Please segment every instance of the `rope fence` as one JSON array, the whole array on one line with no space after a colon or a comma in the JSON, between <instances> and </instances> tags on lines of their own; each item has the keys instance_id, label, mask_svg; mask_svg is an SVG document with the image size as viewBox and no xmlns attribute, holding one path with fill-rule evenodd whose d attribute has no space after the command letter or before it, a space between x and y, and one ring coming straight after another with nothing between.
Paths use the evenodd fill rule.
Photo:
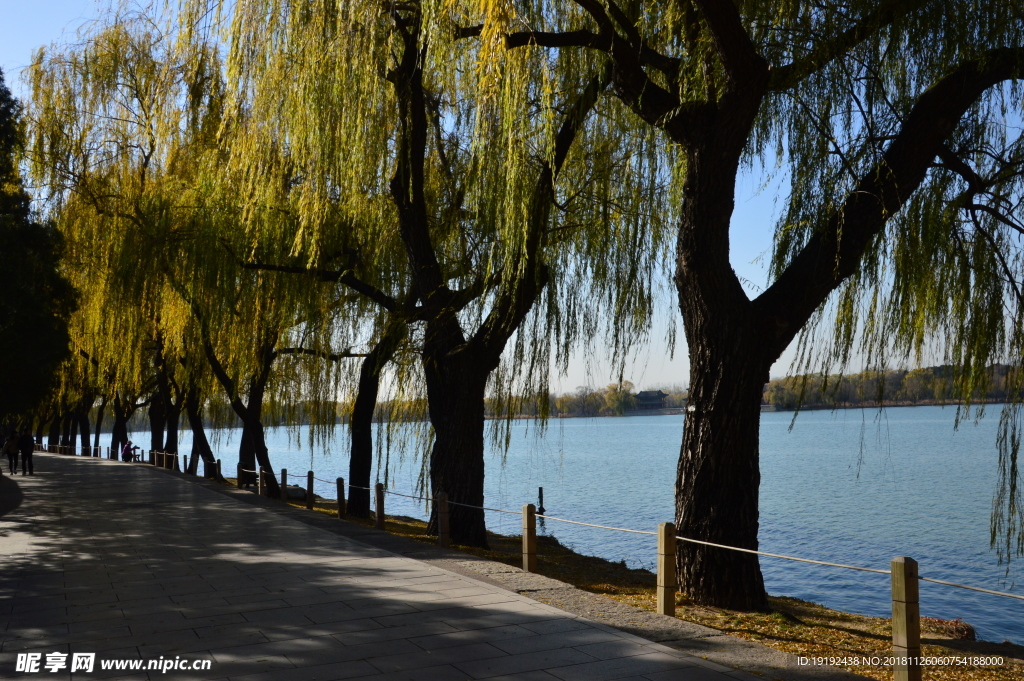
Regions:
<instances>
[{"instance_id":1,"label":"rope fence","mask_svg":"<svg viewBox=\"0 0 1024 681\"><path fill-rule=\"evenodd\" d=\"M450 505L522 516L523 570L529 572L536 571L536 518L597 529L658 537L657 612L674 616L677 586L675 561L677 541L731 551L835 568L889 575L892 581L894 676L898 681L917 681L921 680L920 655L919 594L918 583L922 581L1023 601L1024 596L919 575L917 562L908 557L897 557L891 563L889 570L844 564L755 550L685 537L676 535L674 523L661 523L656 532L610 526L567 519L539 513L533 504L524 505L522 512L451 501L442 492L435 498L407 494L385 489L381 482L371 488L349 484L348 488L375 492L375 518L377 529L384 529L384 499L387 494L419 501L431 502L435 505L439 545L448 546L450 542L449 509ZM338 518L346 516L345 480L340 477L333 481L315 477L313 471L308 471L306 489L294 494L287 484L287 469L281 469L281 499L286 502L304 496L307 508L313 509L313 481L337 485ZM269 469L249 470L239 464L237 482L239 489L243 486L243 473L256 475L259 494L268 495L268 479L276 477ZM177 465L177 453L150 450L148 463L162 468L175 469ZM80 450L72 446L48 445L44 447L38 444L35 451L74 455ZM82 456L101 457L102 447L82 447ZM117 451L112 452L107 448L107 457L117 459ZM216 463L216 473L220 477L220 459Z\"/></svg>"}]
</instances>

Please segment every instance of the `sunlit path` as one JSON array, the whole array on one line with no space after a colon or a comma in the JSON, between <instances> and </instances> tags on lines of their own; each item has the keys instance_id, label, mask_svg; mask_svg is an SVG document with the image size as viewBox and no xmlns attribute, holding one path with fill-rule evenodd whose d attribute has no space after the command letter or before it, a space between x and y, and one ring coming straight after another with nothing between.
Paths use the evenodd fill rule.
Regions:
<instances>
[{"instance_id":1,"label":"sunlit path","mask_svg":"<svg viewBox=\"0 0 1024 681\"><path fill-rule=\"evenodd\" d=\"M677 679L700 681L754 678L580 618L493 585L370 546L297 521L268 508L239 501L148 466L37 453L35 477L5 478L4 496L22 494L21 504L0 518L2 620L0 678L100 678L291 679L307 681L352 678L465 680L491 678L538 679ZM96 654L92 673L71 673L75 653ZM208 671L145 670L150 663L208 666ZM141 660L141 671L102 669L103 663L130 665ZM23 667L38 663L38 674L16 670L20 654Z\"/></svg>"}]
</instances>

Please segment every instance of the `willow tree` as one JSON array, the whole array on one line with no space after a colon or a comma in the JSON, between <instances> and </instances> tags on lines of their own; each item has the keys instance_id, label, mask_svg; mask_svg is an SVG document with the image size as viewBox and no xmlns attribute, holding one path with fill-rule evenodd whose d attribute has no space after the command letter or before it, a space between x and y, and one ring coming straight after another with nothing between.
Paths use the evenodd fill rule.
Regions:
<instances>
[{"instance_id":1,"label":"willow tree","mask_svg":"<svg viewBox=\"0 0 1024 681\"><path fill-rule=\"evenodd\" d=\"M492 45L479 31L457 31L463 8L442 0L388 4L373 1L309 3L275 0L230 4L229 84L238 109L270 129L286 148L293 169L292 206L300 224L292 248L311 273L336 269L339 280L411 326L420 348L433 441L429 458L430 489L458 503L450 513L453 542L486 546L484 515L484 399L488 388L506 396L516 379L546 385L552 344L564 348L592 327L595 315L580 302L587 285L614 306L627 299L639 301L624 328L642 327L652 298L649 287L660 240L657 222L638 219L639 196L656 205L661 187L655 157L645 154L650 136L618 134L620 109L597 107L611 76L604 56L562 59L558 54L532 48L506 73L478 69ZM325 245L341 227L368 252L377 243L399 242L405 260L404 279L385 290L360 279L353 268L338 268ZM265 192L266 146L235 146L233 163L249 171L254 202ZM614 196L593 190L614 174L637 181L634 190ZM499 376L496 372L509 345L513 364ZM207 2L196 2L191 17L207 17ZM580 71L586 74L584 86L570 89Z\"/></svg>"},{"instance_id":2,"label":"willow tree","mask_svg":"<svg viewBox=\"0 0 1024 681\"><path fill-rule=\"evenodd\" d=\"M676 154L677 235L674 279L689 351L691 385L676 486L677 529L683 537L752 549L758 548L758 408L770 367L798 336L810 361L844 364L856 350L872 364L891 358L918 359L932 349L963 368L959 379L975 390L985 381L984 365L998 359L1021 360L1021 260L1015 237L1020 234L1021 142L1006 116L1019 115L1024 44L1024 16L1017 4L943 0L871 0L775 3L722 0L625 1L605 0L512 1L487 3L483 23L474 29L493 37L492 69L513 58L517 45L532 44L578 55L600 53L612 62L614 95L633 112L632 126L660 131L665 154ZM750 297L730 265L730 231L738 175L744 167L773 164L776 158L791 187L775 235L771 285ZM680 542L678 560L682 588L698 603L741 609L766 608L762 576L755 556ZM1008 495L997 501L1017 524L1001 526L1020 540L1021 505L1016 480L1016 431L1007 431ZM833 343L815 347L813 331L832 319Z\"/></svg>"},{"instance_id":3,"label":"willow tree","mask_svg":"<svg viewBox=\"0 0 1024 681\"><path fill-rule=\"evenodd\" d=\"M238 402L240 375L248 379L251 408L243 404L243 454L270 467L258 415L270 372L268 360L291 318L266 301L278 301L277 292L238 278L245 273L220 266L215 217L195 211L210 191L201 173L217 150L222 79L215 50L197 48L187 53L145 15L113 13L82 36L81 43L40 51L29 71L32 90L30 161L37 183L47 189L47 208L67 239L72 275L84 293L74 342L112 379L114 415L127 416L141 393L149 394L154 448L176 448L176 413L190 407L190 426L202 426L196 412L202 394L211 394L210 375L219 377L232 402ZM126 436L121 427L114 427L114 441ZM209 360L212 373L200 369Z\"/></svg>"}]
</instances>

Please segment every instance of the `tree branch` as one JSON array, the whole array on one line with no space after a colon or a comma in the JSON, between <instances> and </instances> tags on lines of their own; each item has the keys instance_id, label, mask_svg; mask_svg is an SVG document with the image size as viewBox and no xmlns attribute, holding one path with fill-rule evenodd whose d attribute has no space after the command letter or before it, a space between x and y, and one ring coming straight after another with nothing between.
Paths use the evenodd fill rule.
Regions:
<instances>
[{"instance_id":1,"label":"tree branch","mask_svg":"<svg viewBox=\"0 0 1024 681\"><path fill-rule=\"evenodd\" d=\"M885 27L891 25L898 16L913 12L925 4L929 0L892 0L863 17L853 26L837 36L815 47L812 51L788 64L772 69L768 88L775 91L788 89L822 69L829 63L847 52Z\"/></svg>"},{"instance_id":2,"label":"tree branch","mask_svg":"<svg viewBox=\"0 0 1024 681\"><path fill-rule=\"evenodd\" d=\"M710 30L714 46L729 79L732 83L740 85L752 82L768 72L768 62L760 55L743 25L737 6L732 0L693 0L705 18Z\"/></svg>"},{"instance_id":3,"label":"tree branch","mask_svg":"<svg viewBox=\"0 0 1024 681\"><path fill-rule=\"evenodd\" d=\"M300 347L294 348L290 347L288 348L280 348L274 351L275 356L284 355L306 355L319 357L336 363L345 358L367 357L368 353L353 353L350 348L338 353L333 353Z\"/></svg>"},{"instance_id":4,"label":"tree branch","mask_svg":"<svg viewBox=\"0 0 1024 681\"><path fill-rule=\"evenodd\" d=\"M921 95L880 160L860 181L841 206L811 238L772 285L754 301L755 311L775 328L767 329L778 353L784 349L818 306L847 278L855 272L868 245L881 231L888 220L899 211L924 180L928 170L963 116L988 89L1005 80L1019 78L1024 70L1024 47L994 49L980 59L968 62L956 68Z\"/></svg>"},{"instance_id":5,"label":"tree branch","mask_svg":"<svg viewBox=\"0 0 1024 681\"><path fill-rule=\"evenodd\" d=\"M324 282L338 282L363 295L388 311L393 312L399 309L398 301L372 285L360 280L350 269L340 270L331 270L301 266L282 265L258 262L246 262L235 254L229 244L222 240L221 244L236 261L239 266L244 269L260 271L269 271L294 274L303 274L312 276Z\"/></svg>"}]
</instances>

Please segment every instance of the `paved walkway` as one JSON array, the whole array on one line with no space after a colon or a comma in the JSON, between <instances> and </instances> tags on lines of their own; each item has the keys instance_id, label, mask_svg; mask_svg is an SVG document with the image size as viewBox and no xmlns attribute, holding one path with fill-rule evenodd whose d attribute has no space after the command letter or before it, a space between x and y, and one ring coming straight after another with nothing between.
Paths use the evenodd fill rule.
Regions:
<instances>
[{"instance_id":1,"label":"paved walkway","mask_svg":"<svg viewBox=\"0 0 1024 681\"><path fill-rule=\"evenodd\" d=\"M0 518L0 678L222 679L320 681L335 679L437 680L516 679L521 681L628 680L738 681L756 678L551 607L482 580L393 553L303 522L255 498L250 504L148 466L36 453L36 476L0 479L0 498L21 503ZM209 661L207 671L144 671L147 663L161 661ZM96 653L93 673L69 672L74 653ZM15 671L19 653L39 653L39 674ZM104 661L141 660L143 671L101 670ZM67 654L66 667L52 673L44 667L51 653Z\"/></svg>"}]
</instances>

